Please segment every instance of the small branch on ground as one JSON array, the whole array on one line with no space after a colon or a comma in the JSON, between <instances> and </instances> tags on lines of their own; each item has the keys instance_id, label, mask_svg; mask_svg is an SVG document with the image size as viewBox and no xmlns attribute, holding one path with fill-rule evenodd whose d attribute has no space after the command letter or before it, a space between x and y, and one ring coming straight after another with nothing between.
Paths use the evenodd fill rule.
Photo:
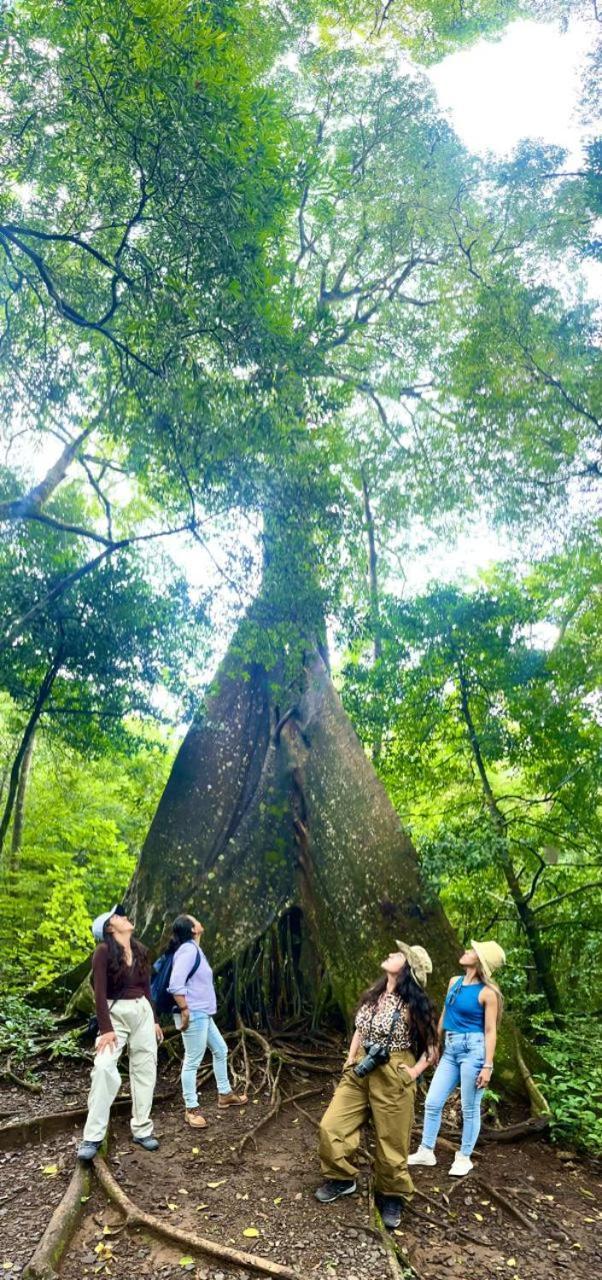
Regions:
<instances>
[{"instance_id":1,"label":"small branch on ground","mask_svg":"<svg viewBox=\"0 0 602 1280\"><path fill-rule=\"evenodd\" d=\"M93 1163L96 1175L107 1196L123 1213L128 1227L139 1227L163 1239L171 1241L189 1250L203 1253L228 1263L272 1277L278 1277L282 1280L310 1280L303 1273L254 1254L248 1253L180 1229L162 1221L142 1210L128 1197L113 1177L104 1161L97 1156Z\"/></svg>"},{"instance_id":2,"label":"small branch on ground","mask_svg":"<svg viewBox=\"0 0 602 1280\"><path fill-rule=\"evenodd\" d=\"M83 1210L83 1198L89 1194L90 1180L90 1171L88 1166L78 1162L75 1167L72 1177L65 1193L55 1210L30 1260L23 1272L24 1280L52 1280L56 1277L59 1264L74 1234Z\"/></svg>"},{"instance_id":3,"label":"small branch on ground","mask_svg":"<svg viewBox=\"0 0 602 1280\"><path fill-rule=\"evenodd\" d=\"M251 1130L244 1134L238 1145L238 1151L240 1155L249 1141L255 1142L256 1134L264 1128L275 1115L279 1112L283 1105L291 1103L298 1109L297 1104L297 1099L315 1095L322 1092L321 1089L315 1088L304 1090L296 1094L288 1096L284 1096L279 1093L269 1110Z\"/></svg>"},{"instance_id":4,"label":"small branch on ground","mask_svg":"<svg viewBox=\"0 0 602 1280\"><path fill-rule=\"evenodd\" d=\"M502 1193L496 1188L480 1177L474 1180L483 1191L494 1200L509 1214L513 1217L525 1228L531 1232L534 1228L534 1221L528 1218Z\"/></svg>"}]
</instances>

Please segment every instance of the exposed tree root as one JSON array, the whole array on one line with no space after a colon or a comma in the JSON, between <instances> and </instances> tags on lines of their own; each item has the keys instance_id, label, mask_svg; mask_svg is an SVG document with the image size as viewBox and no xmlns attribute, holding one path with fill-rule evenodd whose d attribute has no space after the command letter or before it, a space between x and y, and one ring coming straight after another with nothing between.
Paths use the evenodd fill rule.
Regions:
<instances>
[{"instance_id":1,"label":"exposed tree root","mask_svg":"<svg viewBox=\"0 0 602 1280\"><path fill-rule=\"evenodd\" d=\"M533 1219L527 1218L518 1207L513 1204L507 1197L496 1188L479 1177L476 1181L483 1191L500 1205L504 1210L518 1221L527 1230L532 1231L534 1227Z\"/></svg>"},{"instance_id":2,"label":"exposed tree root","mask_svg":"<svg viewBox=\"0 0 602 1280\"><path fill-rule=\"evenodd\" d=\"M368 1189L369 1217L370 1224L380 1240L385 1250L387 1270L391 1280L401 1280L401 1273L396 1251L384 1225L382 1219L375 1202L374 1191L371 1179Z\"/></svg>"},{"instance_id":3,"label":"exposed tree root","mask_svg":"<svg viewBox=\"0 0 602 1280\"><path fill-rule=\"evenodd\" d=\"M526 1092L528 1096L533 1117L549 1117L551 1113L549 1105L543 1093L535 1082L522 1054L519 1042L518 1035L515 1035L515 1043L516 1059Z\"/></svg>"},{"instance_id":4,"label":"exposed tree root","mask_svg":"<svg viewBox=\"0 0 602 1280\"><path fill-rule=\"evenodd\" d=\"M12 1063L12 1058L9 1057L6 1064L0 1071L1 1078L29 1091L38 1094L42 1092L42 1084L36 1081L30 1081L20 1076L13 1070Z\"/></svg>"},{"instance_id":5,"label":"exposed tree root","mask_svg":"<svg viewBox=\"0 0 602 1280\"><path fill-rule=\"evenodd\" d=\"M163 1239L169 1240L192 1251L201 1252L225 1262L283 1280L310 1280L303 1273L256 1255L230 1247L172 1226L141 1210L125 1193L113 1177L104 1161L97 1156L93 1163L96 1175L107 1196L123 1213L128 1227L139 1227Z\"/></svg>"},{"instance_id":6,"label":"exposed tree root","mask_svg":"<svg viewBox=\"0 0 602 1280\"><path fill-rule=\"evenodd\" d=\"M87 1107L78 1107L13 1121L0 1127L0 1151L8 1150L22 1143L42 1140L69 1127L72 1123L83 1123L87 1116ZM112 1113L128 1111L131 1106L131 1096L116 1099L112 1106ZM155 1104L169 1100L175 1095L173 1090L167 1093L156 1094L154 1100Z\"/></svg>"},{"instance_id":7,"label":"exposed tree root","mask_svg":"<svg viewBox=\"0 0 602 1280\"><path fill-rule=\"evenodd\" d=\"M285 1105L292 1102L297 1108L297 1099L308 1097L322 1092L321 1088L312 1088L301 1091L296 1094L287 1096L281 1095L278 1091L278 1095L267 1114L250 1130L245 1133L238 1144L238 1151L241 1155L247 1143L251 1141L255 1142L257 1133L265 1127L269 1122L281 1109Z\"/></svg>"},{"instance_id":8,"label":"exposed tree root","mask_svg":"<svg viewBox=\"0 0 602 1280\"><path fill-rule=\"evenodd\" d=\"M25 1280L55 1280L59 1263L74 1234L83 1210L82 1198L88 1195L90 1184L90 1168L78 1162L75 1167L72 1177L65 1193L55 1210L32 1256L23 1273Z\"/></svg>"},{"instance_id":9,"label":"exposed tree root","mask_svg":"<svg viewBox=\"0 0 602 1280\"><path fill-rule=\"evenodd\" d=\"M539 1137L550 1127L550 1112L536 1116L532 1116L525 1120L506 1127L494 1128L487 1126L482 1127L479 1136L479 1143L485 1144L518 1142L534 1136ZM448 1138L459 1140L461 1135L460 1130L449 1126L442 1126L441 1132ZM438 1136L438 1142L444 1145L443 1139ZM450 1146L448 1141L445 1145Z\"/></svg>"}]
</instances>

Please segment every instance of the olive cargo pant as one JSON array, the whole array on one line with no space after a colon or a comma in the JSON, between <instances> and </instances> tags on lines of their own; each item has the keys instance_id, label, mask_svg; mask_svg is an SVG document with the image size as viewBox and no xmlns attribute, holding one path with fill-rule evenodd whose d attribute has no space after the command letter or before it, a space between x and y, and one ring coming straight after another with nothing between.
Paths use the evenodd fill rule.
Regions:
<instances>
[{"instance_id":1,"label":"olive cargo pant","mask_svg":"<svg viewBox=\"0 0 602 1280\"><path fill-rule=\"evenodd\" d=\"M403 1070L403 1064L414 1065L415 1059L410 1052L392 1053L389 1063L378 1067L362 1079L358 1077L351 1066L347 1067L320 1125L319 1154L322 1174L329 1179L354 1179L358 1173L352 1161L359 1144L361 1127L371 1113L376 1137L375 1188L379 1193L400 1196L409 1199L413 1196L414 1188L407 1164L414 1113L416 1086Z\"/></svg>"}]
</instances>

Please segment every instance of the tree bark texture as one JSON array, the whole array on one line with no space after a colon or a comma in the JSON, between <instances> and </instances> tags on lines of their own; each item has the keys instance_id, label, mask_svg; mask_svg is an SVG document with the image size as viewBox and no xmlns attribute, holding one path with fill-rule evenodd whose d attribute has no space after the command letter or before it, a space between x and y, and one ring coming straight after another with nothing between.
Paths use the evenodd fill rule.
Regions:
<instances>
[{"instance_id":1,"label":"tree bark texture","mask_svg":"<svg viewBox=\"0 0 602 1280\"><path fill-rule=\"evenodd\" d=\"M17 789L11 838L11 870L15 872L22 842L27 785L31 766L35 741L35 728L30 737L22 760Z\"/></svg>"},{"instance_id":2,"label":"tree bark texture","mask_svg":"<svg viewBox=\"0 0 602 1280\"><path fill-rule=\"evenodd\" d=\"M63 652L60 647L45 674L37 694L18 749L12 766L6 803L0 826L0 855L10 822L17 793L22 766L31 740L34 734L46 703L50 695L57 674L62 662Z\"/></svg>"},{"instance_id":3,"label":"tree bark texture","mask_svg":"<svg viewBox=\"0 0 602 1280\"><path fill-rule=\"evenodd\" d=\"M395 947L395 937L427 946L434 963L432 994L440 998L457 963L457 943L441 908L421 882L416 854L344 711L322 656L315 649L306 656L298 693L285 712L276 704L272 677L260 664L241 667L234 644L215 682L203 714L191 728L179 752L146 841L126 900L140 936L151 945L166 937L171 920L183 909L194 913L206 924L205 946L216 970L239 956L292 907L300 908L303 922L304 972L312 974L316 983L325 978L341 1010L348 1016L360 990L377 977L382 959Z\"/></svg>"}]
</instances>

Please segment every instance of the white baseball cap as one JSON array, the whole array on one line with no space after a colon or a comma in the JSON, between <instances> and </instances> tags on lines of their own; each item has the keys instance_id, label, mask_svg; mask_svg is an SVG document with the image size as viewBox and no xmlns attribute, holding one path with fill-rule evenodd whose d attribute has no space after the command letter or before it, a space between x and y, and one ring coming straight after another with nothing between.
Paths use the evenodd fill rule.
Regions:
<instances>
[{"instance_id":1,"label":"white baseball cap","mask_svg":"<svg viewBox=\"0 0 602 1280\"><path fill-rule=\"evenodd\" d=\"M91 926L94 939L98 942L102 942L104 938L104 928L107 922L115 915L119 915L123 916L126 914L124 908L120 904L116 904L108 911L103 913L96 917Z\"/></svg>"}]
</instances>

